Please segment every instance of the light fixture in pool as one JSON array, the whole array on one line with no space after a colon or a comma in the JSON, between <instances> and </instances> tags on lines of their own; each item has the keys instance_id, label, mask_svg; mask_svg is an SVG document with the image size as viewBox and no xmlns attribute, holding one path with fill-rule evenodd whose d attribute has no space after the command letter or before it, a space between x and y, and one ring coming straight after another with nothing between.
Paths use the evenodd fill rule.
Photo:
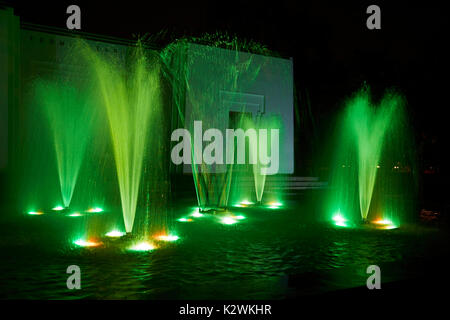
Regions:
<instances>
[{"instance_id":1,"label":"light fixture in pool","mask_svg":"<svg viewBox=\"0 0 450 320\"><path fill-rule=\"evenodd\" d=\"M246 218L246 217L242 215L236 215L238 216L234 216L233 218L239 220L247 219Z\"/></svg>"},{"instance_id":2,"label":"light fixture in pool","mask_svg":"<svg viewBox=\"0 0 450 320\"><path fill-rule=\"evenodd\" d=\"M200 217L202 217L205 215L199 212L199 208L194 208L194 210L192 214L190 215L193 217L198 217L196 218Z\"/></svg>"},{"instance_id":3,"label":"light fixture in pool","mask_svg":"<svg viewBox=\"0 0 450 320\"><path fill-rule=\"evenodd\" d=\"M335 225L338 226L343 227L347 227L347 220L342 216L343 215L339 212L332 217L332 221L333 220Z\"/></svg>"},{"instance_id":4,"label":"light fixture in pool","mask_svg":"<svg viewBox=\"0 0 450 320\"><path fill-rule=\"evenodd\" d=\"M391 221L387 219L380 219L373 221L374 224L385 225L391 225L393 224L392 221Z\"/></svg>"},{"instance_id":5,"label":"light fixture in pool","mask_svg":"<svg viewBox=\"0 0 450 320\"><path fill-rule=\"evenodd\" d=\"M28 214L31 215L40 215L45 214L43 212L39 211L29 211Z\"/></svg>"},{"instance_id":6,"label":"light fixture in pool","mask_svg":"<svg viewBox=\"0 0 450 320\"><path fill-rule=\"evenodd\" d=\"M380 227L377 228L382 229L388 230L392 229L396 229L397 227L391 220L387 219L379 219L372 222Z\"/></svg>"},{"instance_id":7,"label":"light fixture in pool","mask_svg":"<svg viewBox=\"0 0 450 320\"><path fill-rule=\"evenodd\" d=\"M121 232L117 230L113 230L107 233L106 234L107 237L121 237L126 234L123 232Z\"/></svg>"},{"instance_id":8,"label":"light fixture in pool","mask_svg":"<svg viewBox=\"0 0 450 320\"><path fill-rule=\"evenodd\" d=\"M75 212L68 215L70 217L78 217L82 216L79 212Z\"/></svg>"},{"instance_id":9,"label":"light fixture in pool","mask_svg":"<svg viewBox=\"0 0 450 320\"><path fill-rule=\"evenodd\" d=\"M272 201L267 204L267 205L269 209L279 209L282 205L282 203L276 201Z\"/></svg>"},{"instance_id":10,"label":"light fixture in pool","mask_svg":"<svg viewBox=\"0 0 450 320\"><path fill-rule=\"evenodd\" d=\"M237 220L232 217L226 216L228 217L225 217L221 218L221 223L224 224L229 225L237 223Z\"/></svg>"},{"instance_id":11,"label":"light fixture in pool","mask_svg":"<svg viewBox=\"0 0 450 320\"><path fill-rule=\"evenodd\" d=\"M196 217L203 217L204 215L198 212L194 212L196 213L191 214L191 216Z\"/></svg>"},{"instance_id":12,"label":"light fixture in pool","mask_svg":"<svg viewBox=\"0 0 450 320\"><path fill-rule=\"evenodd\" d=\"M101 243L93 241L86 240L82 239L77 239L79 240L74 241L74 245L75 244L82 247L95 247L100 245Z\"/></svg>"},{"instance_id":13,"label":"light fixture in pool","mask_svg":"<svg viewBox=\"0 0 450 320\"><path fill-rule=\"evenodd\" d=\"M150 251L155 249L155 246L147 242L143 241L144 242L140 242L129 248L129 250L134 251Z\"/></svg>"},{"instance_id":14,"label":"light fixture in pool","mask_svg":"<svg viewBox=\"0 0 450 320\"><path fill-rule=\"evenodd\" d=\"M94 207L96 208L92 208L88 209L88 211L86 212L92 213L96 213L103 212L103 209L98 207Z\"/></svg>"},{"instance_id":15,"label":"light fixture in pool","mask_svg":"<svg viewBox=\"0 0 450 320\"><path fill-rule=\"evenodd\" d=\"M59 205L57 206L56 206L53 208L51 209L54 211L60 211L64 210L64 207L63 207Z\"/></svg>"},{"instance_id":16,"label":"light fixture in pool","mask_svg":"<svg viewBox=\"0 0 450 320\"><path fill-rule=\"evenodd\" d=\"M253 205L254 203L249 201L246 199L242 201L241 200L240 205L245 206Z\"/></svg>"},{"instance_id":17,"label":"light fixture in pool","mask_svg":"<svg viewBox=\"0 0 450 320\"><path fill-rule=\"evenodd\" d=\"M189 218L184 218L184 217L179 219L176 221L183 222L189 222L193 221L193 220Z\"/></svg>"},{"instance_id":18,"label":"light fixture in pool","mask_svg":"<svg viewBox=\"0 0 450 320\"><path fill-rule=\"evenodd\" d=\"M393 229L397 229L398 227L394 225L385 225L378 228L381 229L388 230Z\"/></svg>"},{"instance_id":19,"label":"light fixture in pool","mask_svg":"<svg viewBox=\"0 0 450 320\"><path fill-rule=\"evenodd\" d=\"M157 236L157 238L158 240L171 242L176 241L180 238L179 237L175 235L161 235Z\"/></svg>"}]
</instances>

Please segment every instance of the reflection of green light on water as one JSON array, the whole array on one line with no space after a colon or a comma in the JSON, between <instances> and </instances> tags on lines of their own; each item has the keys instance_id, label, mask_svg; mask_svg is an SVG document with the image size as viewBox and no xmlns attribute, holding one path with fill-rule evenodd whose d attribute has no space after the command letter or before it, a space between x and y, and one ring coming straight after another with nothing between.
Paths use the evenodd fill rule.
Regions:
<instances>
[{"instance_id":1,"label":"reflection of green light on water","mask_svg":"<svg viewBox=\"0 0 450 320\"><path fill-rule=\"evenodd\" d=\"M59 205L57 206L56 206L53 208L51 209L54 211L60 211L64 210L64 207L63 207Z\"/></svg>"},{"instance_id":2,"label":"reflection of green light on water","mask_svg":"<svg viewBox=\"0 0 450 320\"><path fill-rule=\"evenodd\" d=\"M166 241L171 242L176 241L180 238L178 236L174 235L161 235L157 237L158 239L162 241Z\"/></svg>"},{"instance_id":3,"label":"reflection of green light on water","mask_svg":"<svg viewBox=\"0 0 450 320\"><path fill-rule=\"evenodd\" d=\"M123 232L121 232L117 230L113 230L111 231L107 233L106 232L106 236L111 237L120 237L126 234Z\"/></svg>"},{"instance_id":4,"label":"reflection of green light on water","mask_svg":"<svg viewBox=\"0 0 450 320\"><path fill-rule=\"evenodd\" d=\"M221 219L221 223L229 225L237 223L237 222L234 218L230 217L224 217Z\"/></svg>"},{"instance_id":5,"label":"reflection of green light on water","mask_svg":"<svg viewBox=\"0 0 450 320\"><path fill-rule=\"evenodd\" d=\"M134 251L150 251L155 249L155 246L147 242L140 242L129 248L129 250Z\"/></svg>"},{"instance_id":6,"label":"reflection of green light on water","mask_svg":"<svg viewBox=\"0 0 450 320\"><path fill-rule=\"evenodd\" d=\"M334 222L336 226L345 227L347 227L347 220L342 216L343 215L339 212L335 214L332 219Z\"/></svg>"}]
</instances>

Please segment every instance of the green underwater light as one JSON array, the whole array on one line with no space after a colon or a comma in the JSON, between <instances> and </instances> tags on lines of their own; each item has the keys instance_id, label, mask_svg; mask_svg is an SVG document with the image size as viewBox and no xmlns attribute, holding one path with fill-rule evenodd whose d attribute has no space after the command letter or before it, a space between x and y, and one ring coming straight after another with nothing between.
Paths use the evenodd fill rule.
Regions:
<instances>
[{"instance_id":1,"label":"green underwater light","mask_svg":"<svg viewBox=\"0 0 450 320\"><path fill-rule=\"evenodd\" d=\"M203 217L204 215L204 214L197 212L195 212L191 214L191 216L196 217Z\"/></svg>"},{"instance_id":2,"label":"green underwater light","mask_svg":"<svg viewBox=\"0 0 450 320\"><path fill-rule=\"evenodd\" d=\"M176 241L180 238L179 237L175 235L160 235L156 237L158 238L156 239L163 241L171 242Z\"/></svg>"},{"instance_id":3,"label":"green underwater light","mask_svg":"<svg viewBox=\"0 0 450 320\"><path fill-rule=\"evenodd\" d=\"M125 233L123 232L121 232L117 230L113 230L107 233L106 234L107 237L121 237L125 235Z\"/></svg>"},{"instance_id":4,"label":"green underwater light","mask_svg":"<svg viewBox=\"0 0 450 320\"><path fill-rule=\"evenodd\" d=\"M95 208L91 208L87 210L87 212L92 213L99 213L104 211L102 208L96 207Z\"/></svg>"},{"instance_id":5,"label":"green underwater light","mask_svg":"<svg viewBox=\"0 0 450 320\"><path fill-rule=\"evenodd\" d=\"M232 217L226 216L228 217L225 217L221 218L221 222L222 224L231 225L237 223L237 220Z\"/></svg>"},{"instance_id":6,"label":"green underwater light","mask_svg":"<svg viewBox=\"0 0 450 320\"><path fill-rule=\"evenodd\" d=\"M144 241L136 244L129 248L129 250L134 251L150 251L155 249L156 247L150 243Z\"/></svg>"},{"instance_id":7,"label":"green underwater light","mask_svg":"<svg viewBox=\"0 0 450 320\"><path fill-rule=\"evenodd\" d=\"M390 230L393 229L397 229L398 227L394 225L384 225L386 226L381 226L380 229Z\"/></svg>"},{"instance_id":8,"label":"green underwater light","mask_svg":"<svg viewBox=\"0 0 450 320\"><path fill-rule=\"evenodd\" d=\"M29 211L28 214L31 215L43 215L44 213L40 211Z\"/></svg>"},{"instance_id":9,"label":"green underwater light","mask_svg":"<svg viewBox=\"0 0 450 320\"><path fill-rule=\"evenodd\" d=\"M197 207L196 206L191 214L192 217L197 217L195 218L202 217L205 215L199 212L201 211L198 210L201 210Z\"/></svg>"},{"instance_id":10,"label":"green underwater light","mask_svg":"<svg viewBox=\"0 0 450 320\"><path fill-rule=\"evenodd\" d=\"M399 228L390 220L388 219L379 219L372 222L372 223L377 225L379 229L383 229L387 230Z\"/></svg>"},{"instance_id":11,"label":"green underwater light","mask_svg":"<svg viewBox=\"0 0 450 320\"><path fill-rule=\"evenodd\" d=\"M189 218L184 218L184 217L179 219L176 221L183 222L189 222L193 221L193 220Z\"/></svg>"},{"instance_id":12,"label":"green underwater light","mask_svg":"<svg viewBox=\"0 0 450 320\"><path fill-rule=\"evenodd\" d=\"M282 205L283 207L283 204L279 202L275 201L272 201L268 203L267 206L270 209L279 209Z\"/></svg>"},{"instance_id":13,"label":"green underwater light","mask_svg":"<svg viewBox=\"0 0 450 320\"><path fill-rule=\"evenodd\" d=\"M70 217L78 217L82 216L79 212L75 212L68 215Z\"/></svg>"},{"instance_id":14,"label":"green underwater light","mask_svg":"<svg viewBox=\"0 0 450 320\"><path fill-rule=\"evenodd\" d=\"M246 207L254 205L255 203L250 201L246 199L242 201L233 205L235 207L243 208Z\"/></svg>"},{"instance_id":15,"label":"green underwater light","mask_svg":"<svg viewBox=\"0 0 450 320\"><path fill-rule=\"evenodd\" d=\"M86 240L82 239L77 239L79 240L74 241L74 244L81 247L95 247L100 245L101 243L93 241Z\"/></svg>"},{"instance_id":16,"label":"green underwater light","mask_svg":"<svg viewBox=\"0 0 450 320\"><path fill-rule=\"evenodd\" d=\"M55 206L55 207L51 209L54 211L60 211L64 210L64 207L60 205L57 205L59 206Z\"/></svg>"},{"instance_id":17,"label":"green underwater light","mask_svg":"<svg viewBox=\"0 0 450 320\"><path fill-rule=\"evenodd\" d=\"M340 212L338 212L332 217L332 221L333 219L335 225L338 226L343 227L347 227L347 219L344 218Z\"/></svg>"}]
</instances>

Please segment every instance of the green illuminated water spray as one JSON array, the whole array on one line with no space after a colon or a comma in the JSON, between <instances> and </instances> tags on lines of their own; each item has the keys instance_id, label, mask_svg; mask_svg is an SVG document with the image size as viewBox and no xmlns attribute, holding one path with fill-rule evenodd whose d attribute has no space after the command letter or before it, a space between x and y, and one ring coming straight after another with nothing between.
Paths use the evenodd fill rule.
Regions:
<instances>
[{"instance_id":1,"label":"green illuminated water spray","mask_svg":"<svg viewBox=\"0 0 450 320\"><path fill-rule=\"evenodd\" d=\"M65 207L69 207L73 195L79 172L84 157L86 146L91 135L92 127L95 116L95 112L94 103L86 88L82 88L73 86L67 81L62 79L50 81L50 80L39 79L35 81L34 85L36 101L42 108L49 122L55 150L62 198Z\"/></svg>"},{"instance_id":2,"label":"green illuminated water spray","mask_svg":"<svg viewBox=\"0 0 450 320\"><path fill-rule=\"evenodd\" d=\"M161 110L159 70L160 66L157 54L150 50L145 50L139 43L132 51L129 64L112 57L101 56L87 46L85 52L96 73L102 103L106 110L109 124L113 147L125 226L127 233L132 231L135 217L144 158L148 140L149 129L151 121L157 121L156 117Z\"/></svg>"},{"instance_id":3,"label":"green illuminated water spray","mask_svg":"<svg viewBox=\"0 0 450 320\"><path fill-rule=\"evenodd\" d=\"M383 100L378 110L371 107L368 95L360 95L355 98L350 105L348 112L350 130L354 130L356 147L358 151L358 176L359 194L361 214L362 218L366 221L368 214L371 200L381 153L386 132L389 125L392 125L392 117L398 101L389 96L388 100Z\"/></svg>"},{"instance_id":4,"label":"green illuminated water spray","mask_svg":"<svg viewBox=\"0 0 450 320\"><path fill-rule=\"evenodd\" d=\"M335 174L332 183L334 194L332 202L334 218L344 219L350 215L352 211L358 210L363 221L367 221L370 211L377 211L372 214L381 219L386 214L382 212L386 207L386 194L388 190L392 193L391 198L404 185L397 185L394 191L393 187L395 176L391 173L394 160L405 159L407 141L406 136L406 130L404 126L404 100L402 96L391 91L385 94L377 106L372 103L369 88L365 87L348 100L341 124L341 136L337 149ZM373 204L375 187L378 183L379 192L377 203ZM398 211L391 208L390 211ZM411 160L411 156L407 160Z\"/></svg>"}]
</instances>

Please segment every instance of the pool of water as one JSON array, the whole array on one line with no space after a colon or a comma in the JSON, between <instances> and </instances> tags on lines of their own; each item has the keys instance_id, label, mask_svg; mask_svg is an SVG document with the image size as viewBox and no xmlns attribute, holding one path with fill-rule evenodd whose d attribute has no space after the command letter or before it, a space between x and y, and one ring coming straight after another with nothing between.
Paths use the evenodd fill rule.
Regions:
<instances>
[{"instance_id":1,"label":"pool of water","mask_svg":"<svg viewBox=\"0 0 450 320\"><path fill-rule=\"evenodd\" d=\"M0 221L0 247L1 251L0 274L0 298L55 299L280 299L312 294L317 294L345 288L364 286L367 278L366 269L371 264L380 265L382 272L382 281L390 281L419 276L424 272L423 265L434 259L441 259L443 255L448 255L448 247L444 244L445 232L438 228L419 225L406 225L394 230L376 230L364 227L352 229L340 228L324 222L313 222L314 205L300 202L286 202L285 206L277 210L262 208L237 208L235 212L245 215L246 219L230 225L220 223L218 216L209 214L185 223L175 220L190 213L193 202L180 201L173 208L173 227L180 239L149 252L138 252L126 251L119 245L85 248L74 246L71 238L67 236L75 225L75 218L54 215L31 216L20 214ZM66 270L69 265L78 265L81 269L81 290L67 290L66 283L68 276Z\"/></svg>"}]
</instances>

